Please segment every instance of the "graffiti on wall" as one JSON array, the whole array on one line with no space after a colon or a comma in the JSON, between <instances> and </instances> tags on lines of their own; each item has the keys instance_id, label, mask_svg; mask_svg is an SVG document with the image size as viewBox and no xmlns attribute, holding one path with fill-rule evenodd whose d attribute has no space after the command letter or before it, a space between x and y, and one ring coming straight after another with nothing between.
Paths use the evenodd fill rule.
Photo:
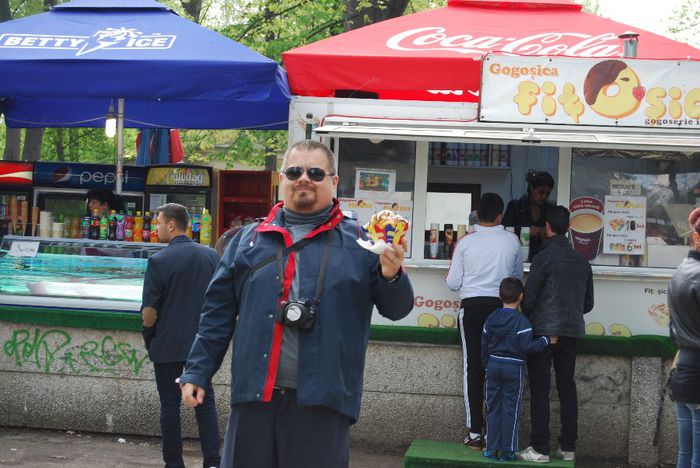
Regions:
<instances>
[{"instance_id":1,"label":"graffiti on wall","mask_svg":"<svg viewBox=\"0 0 700 468\"><path fill-rule=\"evenodd\" d=\"M15 329L2 346L3 353L18 367L33 367L45 373L57 373L81 375L114 375L126 371L132 372L135 376L139 375L147 358L144 350L133 346L127 342L105 335L98 339L90 339L76 343L69 332L59 329L42 330L36 327L34 330L24 329Z\"/></svg>"}]
</instances>

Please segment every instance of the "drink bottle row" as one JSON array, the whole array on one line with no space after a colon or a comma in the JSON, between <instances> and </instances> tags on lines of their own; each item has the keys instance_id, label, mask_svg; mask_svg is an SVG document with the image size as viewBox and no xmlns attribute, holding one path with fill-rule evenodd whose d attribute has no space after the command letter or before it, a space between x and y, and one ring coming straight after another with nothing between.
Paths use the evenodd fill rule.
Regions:
<instances>
[{"instance_id":1,"label":"drink bottle row","mask_svg":"<svg viewBox=\"0 0 700 468\"><path fill-rule=\"evenodd\" d=\"M428 238L428 254L430 259L451 259L458 241L467 234L467 224L458 224L456 233L454 230L453 225L448 223L444 224L444 231L440 232L440 223L431 223Z\"/></svg>"},{"instance_id":2,"label":"drink bottle row","mask_svg":"<svg viewBox=\"0 0 700 468\"><path fill-rule=\"evenodd\" d=\"M145 242L156 243L160 242L156 217L152 217L150 212L146 211L143 217L141 211L137 211L135 217L129 212L125 213L112 210L108 215L105 210L101 214L96 208L91 215L82 218L80 229L81 237L86 239L137 242ZM212 219L210 214L205 208L202 214L193 214L186 233L188 237L201 244L210 245L212 234Z\"/></svg>"},{"instance_id":3,"label":"drink bottle row","mask_svg":"<svg viewBox=\"0 0 700 468\"><path fill-rule=\"evenodd\" d=\"M151 213L147 211L143 217L140 211L136 211L136 217L129 212L125 215L121 210L118 214L114 209L108 215L105 210L100 214L99 210L95 209L91 216L86 216L82 218L81 225L81 237L86 239L137 242L150 242L155 243L159 242L156 218L151 217Z\"/></svg>"},{"instance_id":4,"label":"drink bottle row","mask_svg":"<svg viewBox=\"0 0 700 468\"><path fill-rule=\"evenodd\" d=\"M510 157L511 150L509 145L471 144L431 142L429 152L429 163L432 167L441 165L450 166L483 167L502 167L506 168L510 166Z\"/></svg>"}]
</instances>

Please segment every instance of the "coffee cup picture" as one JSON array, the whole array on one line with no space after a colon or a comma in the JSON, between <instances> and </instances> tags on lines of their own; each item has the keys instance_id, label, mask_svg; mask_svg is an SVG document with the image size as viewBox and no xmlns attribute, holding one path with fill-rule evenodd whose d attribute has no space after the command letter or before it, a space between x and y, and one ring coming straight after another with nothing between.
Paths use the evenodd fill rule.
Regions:
<instances>
[{"instance_id":1,"label":"coffee cup picture","mask_svg":"<svg viewBox=\"0 0 700 468\"><path fill-rule=\"evenodd\" d=\"M570 235L573 248L588 261L593 259L598 255L603 228L604 219L603 212L603 204L597 199L590 197L582 197L572 201L570 205L571 209L570 222Z\"/></svg>"}]
</instances>

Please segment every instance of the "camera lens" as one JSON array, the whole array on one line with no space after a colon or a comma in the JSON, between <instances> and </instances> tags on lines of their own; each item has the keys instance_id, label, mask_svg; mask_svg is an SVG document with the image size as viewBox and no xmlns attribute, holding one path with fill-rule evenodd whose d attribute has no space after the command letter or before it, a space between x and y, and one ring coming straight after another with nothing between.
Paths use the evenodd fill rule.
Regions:
<instances>
[{"instance_id":1,"label":"camera lens","mask_svg":"<svg viewBox=\"0 0 700 468\"><path fill-rule=\"evenodd\" d=\"M301 317L303 312L300 306L296 304L290 304L287 309L286 314L287 321L294 322L298 321Z\"/></svg>"}]
</instances>

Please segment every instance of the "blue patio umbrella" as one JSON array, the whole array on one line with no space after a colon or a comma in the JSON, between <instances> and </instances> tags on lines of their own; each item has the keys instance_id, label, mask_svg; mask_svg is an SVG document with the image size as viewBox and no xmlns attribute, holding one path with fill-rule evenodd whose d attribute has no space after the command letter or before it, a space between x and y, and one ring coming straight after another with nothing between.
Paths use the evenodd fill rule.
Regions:
<instances>
[{"instance_id":1,"label":"blue patio umbrella","mask_svg":"<svg viewBox=\"0 0 700 468\"><path fill-rule=\"evenodd\" d=\"M103 127L108 107L121 98L125 103L124 126L143 128L231 128L282 129L287 127L290 95L285 72L277 63L219 34L179 16L163 5L151 0L77 0L55 6L48 12L0 24L0 111L4 113L6 124L11 127Z\"/></svg>"},{"instance_id":2,"label":"blue patio umbrella","mask_svg":"<svg viewBox=\"0 0 700 468\"><path fill-rule=\"evenodd\" d=\"M121 193L124 127L218 129L227 128L284 129L287 125L290 94L285 72L277 63L221 35L180 17L163 5L152 0L77 0L55 6L48 12L0 24L0 109L9 127L89 127L104 126L107 112L116 101L117 127L116 191Z\"/></svg>"}]
</instances>

